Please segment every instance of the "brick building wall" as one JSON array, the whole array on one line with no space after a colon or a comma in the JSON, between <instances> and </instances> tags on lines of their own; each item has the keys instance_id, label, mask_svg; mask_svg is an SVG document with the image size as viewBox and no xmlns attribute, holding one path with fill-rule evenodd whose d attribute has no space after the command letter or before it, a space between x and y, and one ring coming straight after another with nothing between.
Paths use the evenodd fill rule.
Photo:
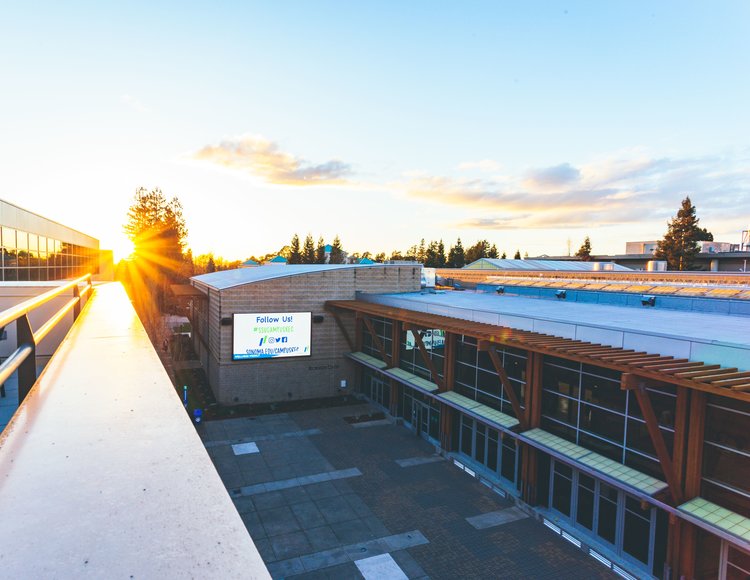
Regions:
<instances>
[{"instance_id":1,"label":"brick building wall","mask_svg":"<svg viewBox=\"0 0 750 580\"><path fill-rule=\"evenodd\" d=\"M352 386L354 378L354 368L344 356L350 349L332 315L323 309L326 301L354 299L356 292L411 292L420 290L420 268L412 266L375 266L319 271L255 282L218 291L209 288L208 323L209 345L207 374L217 400L222 404L263 403L336 396L342 379ZM221 319L231 317L236 313L263 313L268 312L311 312L313 316L322 314L324 321L311 325L311 355L306 357L232 361L233 326L221 326ZM354 338L354 325L350 322L348 330L350 337Z\"/></svg>"}]
</instances>

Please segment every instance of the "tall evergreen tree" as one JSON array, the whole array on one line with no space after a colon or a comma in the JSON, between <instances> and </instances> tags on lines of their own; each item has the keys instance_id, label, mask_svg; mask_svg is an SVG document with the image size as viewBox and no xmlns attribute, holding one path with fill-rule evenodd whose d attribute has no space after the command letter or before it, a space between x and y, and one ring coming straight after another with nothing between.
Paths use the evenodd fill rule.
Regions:
<instances>
[{"instance_id":1,"label":"tall evergreen tree","mask_svg":"<svg viewBox=\"0 0 750 580\"><path fill-rule=\"evenodd\" d=\"M586 236L581 246L578 250L575 255L578 258L583 261L591 261L591 244L589 236Z\"/></svg>"},{"instance_id":2,"label":"tall evergreen tree","mask_svg":"<svg viewBox=\"0 0 750 580\"><path fill-rule=\"evenodd\" d=\"M669 221L667 231L663 239L658 243L655 255L658 259L667 260L669 270L689 270L693 268L695 259L700 250L698 242L709 237L713 239L712 234L698 226L700 220L696 216L696 210L688 195L682 202L676 216Z\"/></svg>"},{"instance_id":3,"label":"tall evergreen tree","mask_svg":"<svg viewBox=\"0 0 750 580\"><path fill-rule=\"evenodd\" d=\"M465 259L467 263L471 263L482 258L488 257L490 246L488 240L481 240L466 250L465 255Z\"/></svg>"},{"instance_id":4,"label":"tall evergreen tree","mask_svg":"<svg viewBox=\"0 0 750 580\"><path fill-rule=\"evenodd\" d=\"M448 258L448 266L455 268L461 268L465 266L466 262L465 254L460 237L459 237L455 245L450 248Z\"/></svg>"},{"instance_id":5,"label":"tall evergreen tree","mask_svg":"<svg viewBox=\"0 0 750 580\"><path fill-rule=\"evenodd\" d=\"M493 259L497 259L498 257L498 250L495 244L493 244L489 249L487 255L487 257Z\"/></svg>"},{"instance_id":6,"label":"tall evergreen tree","mask_svg":"<svg viewBox=\"0 0 750 580\"><path fill-rule=\"evenodd\" d=\"M337 234L332 244L329 260L329 264L339 264L344 263L344 252L341 245L341 242Z\"/></svg>"},{"instance_id":7,"label":"tall evergreen tree","mask_svg":"<svg viewBox=\"0 0 750 580\"><path fill-rule=\"evenodd\" d=\"M504 250L501 256L501 259L506 259L507 257L507 255L505 251Z\"/></svg>"},{"instance_id":8,"label":"tall evergreen tree","mask_svg":"<svg viewBox=\"0 0 750 580\"><path fill-rule=\"evenodd\" d=\"M315 264L323 264L326 262L325 247L325 243L323 237L321 236L318 241L315 251Z\"/></svg>"},{"instance_id":9,"label":"tall evergreen tree","mask_svg":"<svg viewBox=\"0 0 750 580\"><path fill-rule=\"evenodd\" d=\"M446 267L446 260L445 247L442 239L440 239L437 246L436 267L441 268Z\"/></svg>"},{"instance_id":10,"label":"tall evergreen tree","mask_svg":"<svg viewBox=\"0 0 750 580\"><path fill-rule=\"evenodd\" d=\"M287 257L287 261L290 265L302 263L302 257L300 249L300 243L299 236L295 233L290 243L289 249L289 253Z\"/></svg>"},{"instance_id":11,"label":"tall evergreen tree","mask_svg":"<svg viewBox=\"0 0 750 580\"><path fill-rule=\"evenodd\" d=\"M520 250L517 249L514 255L514 259L521 259L521 255Z\"/></svg>"},{"instance_id":12,"label":"tall evergreen tree","mask_svg":"<svg viewBox=\"0 0 750 580\"><path fill-rule=\"evenodd\" d=\"M424 237L420 242L419 246L416 252L416 261L417 261L423 264L426 262L427 256L427 249Z\"/></svg>"},{"instance_id":13,"label":"tall evergreen tree","mask_svg":"<svg viewBox=\"0 0 750 580\"><path fill-rule=\"evenodd\" d=\"M302 252L302 264L314 264L316 256L315 247L312 235L308 234L305 240Z\"/></svg>"}]
</instances>

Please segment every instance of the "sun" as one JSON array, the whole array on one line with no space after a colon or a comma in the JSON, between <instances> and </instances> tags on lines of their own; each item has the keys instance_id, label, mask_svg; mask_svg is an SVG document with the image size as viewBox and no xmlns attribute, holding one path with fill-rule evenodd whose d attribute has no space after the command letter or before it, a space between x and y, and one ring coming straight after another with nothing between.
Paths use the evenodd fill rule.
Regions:
<instances>
[{"instance_id":1,"label":"sun","mask_svg":"<svg viewBox=\"0 0 750 580\"><path fill-rule=\"evenodd\" d=\"M114 262L116 263L123 259L130 259L134 252L135 248L132 241L123 235L122 237L118 238L113 246Z\"/></svg>"}]
</instances>

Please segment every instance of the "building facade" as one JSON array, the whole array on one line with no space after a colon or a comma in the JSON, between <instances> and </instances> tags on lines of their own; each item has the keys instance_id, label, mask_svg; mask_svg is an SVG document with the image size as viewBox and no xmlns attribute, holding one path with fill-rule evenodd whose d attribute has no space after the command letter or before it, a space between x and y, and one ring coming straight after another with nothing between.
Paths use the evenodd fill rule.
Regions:
<instances>
[{"instance_id":1,"label":"building facade","mask_svg":"<svg viewBox=\"0 0 750 580\"><path fill-rule=\"evenodd\" d=\"M99 240L5 201L0 201L0 281L15 282L59 280L78 277L86 273L99 273Z\"/></svg>"},{"instance_id":2,"label":"building facade","mask_svg":"<svg viewBox=\"0 0 750 580\"><path fill-rule=\"evenodd\" d=\"M420 268L415 266L351 265L268 265L259 267L217 272L194 277L190 280L196 291L192 297L191 319L194 345L216 398L221 404L268 403L330 397L349 391L353 383L353 365L342 355L353 350L340 329L341 319L325 310L325 301L332 299L354 299L357 293L412 292L420 288ZM304 313L309 317L309 329L305 331L309 350L298 355L272 358L245 354L236 343L240 338L238 328L249 315L284 317ZM248 329L249 334L260 337L253 346L261 348L263 339L284 340L288 333L282 322L276 327L265 327L276 331L261 336Z\"/></svg>"},{"instance_id":3,"label":"building facade","mask_svg":"<svg viewBox=\"0 0 750 580\"><path fill-rule=\"evenodd\" d=\"M347 356L358 364L357 387L362 394L434 444L472 474L535 510L549 527L625 577L690 578L747 578L750 572L750 339L747 335L748 316L657 309L640 305L567 304L550 294L549 300L495 293L448 292L443 294L361 296L359 300L327 302L326 309L353 324L355 350Z\"/></svg>"}]
</instances>

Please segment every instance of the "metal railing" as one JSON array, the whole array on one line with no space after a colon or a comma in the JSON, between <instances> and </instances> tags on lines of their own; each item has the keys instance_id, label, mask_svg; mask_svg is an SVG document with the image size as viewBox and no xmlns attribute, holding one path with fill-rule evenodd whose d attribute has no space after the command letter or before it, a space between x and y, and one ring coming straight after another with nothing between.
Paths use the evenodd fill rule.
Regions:
<instances>
[{"instance_id":1,"label":"metal railing","mask_svg":"<svg viewBox=\"0 0 750 580\"><path fill-rule=\"evenodd\" d=\"M79 316L83 299L92 290L91 274L87 274L25 301L0 313L0 334L11 322L16 322L17 348L0 366L0 385L4 383L17 369L18 373L18 398L19 406L33 386L37 379L36 362L36 347L59 322L73 309L73 320ZM32 330L28 314L53 299L73 288L73 297L67 302L36 331ZM78 286L82 283L86 284L83 289Z\"/></svg>"}]
</instances>

